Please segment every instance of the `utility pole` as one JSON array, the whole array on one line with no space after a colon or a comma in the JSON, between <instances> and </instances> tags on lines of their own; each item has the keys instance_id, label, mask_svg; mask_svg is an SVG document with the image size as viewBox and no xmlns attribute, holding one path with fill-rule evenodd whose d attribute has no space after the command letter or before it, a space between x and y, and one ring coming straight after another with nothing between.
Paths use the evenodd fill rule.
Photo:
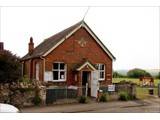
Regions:
<instances>
[{"instance_id":1,"label":"utility pole","mask_svg":"<svg viewBox=\"0 0 160 120\"><path fill-rule=\"evenodd\" d=\"M83 22L90 8L89 6L88 6L87 10L84 15L83 20Z\"/></svg>"}]
</instances>

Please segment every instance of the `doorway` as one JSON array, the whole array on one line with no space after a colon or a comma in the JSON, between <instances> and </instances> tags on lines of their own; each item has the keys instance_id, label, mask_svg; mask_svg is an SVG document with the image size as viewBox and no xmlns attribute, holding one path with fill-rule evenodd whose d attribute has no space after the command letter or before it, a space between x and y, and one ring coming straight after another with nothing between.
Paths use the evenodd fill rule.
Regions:
<instances>
[{"instance_id":1,"label":"doorway","mask_svg":"<svg viewBox=\"0 0 160 120\"><path fill-rule=\"evenodd\" d=\"M87 87L88 90L87 95L90 96L91 94L90 80L91 77L90 76L91 72L89 71L82 71L82 83L83 91L82 89L83 95L85 95L86 89L86 83L88 83L88 89Z\"/></svg>"}]
</instances>

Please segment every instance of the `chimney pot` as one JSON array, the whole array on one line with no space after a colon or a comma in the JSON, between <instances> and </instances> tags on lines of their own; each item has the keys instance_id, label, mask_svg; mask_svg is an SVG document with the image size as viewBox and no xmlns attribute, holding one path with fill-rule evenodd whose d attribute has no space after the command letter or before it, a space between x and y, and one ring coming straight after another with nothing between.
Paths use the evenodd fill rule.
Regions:
<instances>
[{"instance_id":1,"label":"chimney pot","mask_svg":"<svg viewBox=\"0 0 160 120\"><path fill-rule=\"evenodd\" d=\"M30 41L28 46L28 50L29 54L32 54L34 49L34 46L33 39L34 38L30 37Z\"/></svg>"},{"instance_id":2,"label":"chimney pot","mask_svg":"<svg viewBox=\"0 0 160 120\"><path fill-rule=\"evenodd\" d=\"M34 38L30 37L30 43L33 43L33 39Z\"/></svg>"}]
</instances>

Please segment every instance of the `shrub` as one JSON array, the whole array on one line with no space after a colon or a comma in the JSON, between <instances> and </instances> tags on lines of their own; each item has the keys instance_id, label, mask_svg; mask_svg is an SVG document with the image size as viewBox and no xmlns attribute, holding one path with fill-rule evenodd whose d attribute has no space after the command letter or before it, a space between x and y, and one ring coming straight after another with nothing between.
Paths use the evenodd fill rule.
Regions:
<instances>
[{"instance_id":1,"label":"shrub","mask_svg":"<svg viewBox=\"0 0 160 120\"><path fill-rule=\"evenodd\" d=\"M37 105L35 106L40 105L41 101L42 101L40 97L37 95L33 98L33 101L34 105Z\"/></svg>"},{"instance_id":2,"label":"shrub","mask_svg":"<svg viewBox=\"0 0 160 120\"><path fill-rule=\"evenodd\" d=\"M157 73L159 74L155 77L158 79L160 79L160 72Z\"/></svg>"},{"instance_id":3,"label":"shrub","mask_svg":"<svg viewBox=\"0 0 160 120\"><path fill-rule=\"evenodd\" d=\"M99 99L100 102L106 102L107 100L107 94L106 93L102 93L102 94Z\"/></svg>"},{"instance_id":4,"label":"shrub","mask_svg":"<svg viewBox=\"0 0 160 120\"><path fill-rule=\"evenodd\" d=\"M119 96L119 100L126 101L128 101L130 98L128 93L126 92L120 92Z\"/></svg>"},{"instance_id":5,"label":"shrub","mask_svg":"<svg viewBox=\"0 0 160 120\"><path fill-rule=\"evenodd\" d=\"M137 99L136 96L129 95L129 100L133 100Z\"/></svg>"},{"instance_id":6,"label":"shrub","mask_svg":"<svg viewBox=\"0 0 160 120\"><path fill-rule=\"evenodd\" d=\"M80 96L78 100L79 103L87 103L87 97L85 96Z\"/></svg>"},{"instance_id":7,"label":"shrub","mask_svg":"<svg viewBox=\"0 0 160 120\"><path fill-rule=\"evenodd\" d=\"M22 83L30 84L31 82L31 81L27 75L24 75L20 80L19 78L19 82L24 82Z\"/></svg>"}]
</instances>

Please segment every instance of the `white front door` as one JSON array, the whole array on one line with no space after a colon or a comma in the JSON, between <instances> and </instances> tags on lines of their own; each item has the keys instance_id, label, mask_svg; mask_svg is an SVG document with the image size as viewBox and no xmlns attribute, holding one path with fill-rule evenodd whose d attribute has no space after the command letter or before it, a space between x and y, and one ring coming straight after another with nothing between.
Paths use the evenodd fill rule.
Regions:
<instances>
[{"instance_id":1,"label":"white front door","mask_svg":"<svg viewBox=\"0 0 160 120\"><path fill-rule=\"evenodd\" d=\"M92 97L96 97L97 99L97 93L99 89L98 75L98 71L96 70L97 71L92 71L91 74L91 95Z\"/></svg>"},{"instance_id":2,"label":"white front door","mask_svg":"<svg viewBox=\"0 0 160 120\"><path fill-rule=\"evenodd\" d=\"M39 63L36 63L36 80L39 80Z\"/></svg>"}]
</instances>

